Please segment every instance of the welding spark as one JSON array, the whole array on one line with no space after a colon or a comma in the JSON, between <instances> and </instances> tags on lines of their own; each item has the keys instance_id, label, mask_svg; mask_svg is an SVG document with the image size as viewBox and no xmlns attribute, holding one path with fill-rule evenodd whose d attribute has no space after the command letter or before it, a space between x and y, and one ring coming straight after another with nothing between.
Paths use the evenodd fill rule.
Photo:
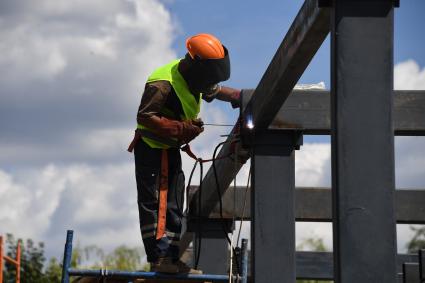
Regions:
<instances>
[{"instance_id":1,"label":"welding spark","mask_svg":"<svg viewBox=\"0 0 425 283\"><path fill-rule=\"evenodd\" d=\"M248 129L253 129L254 127L254 126L252 118L253 117L249 117L247 121L246 125Z\"/></svg>"}]
</instances>

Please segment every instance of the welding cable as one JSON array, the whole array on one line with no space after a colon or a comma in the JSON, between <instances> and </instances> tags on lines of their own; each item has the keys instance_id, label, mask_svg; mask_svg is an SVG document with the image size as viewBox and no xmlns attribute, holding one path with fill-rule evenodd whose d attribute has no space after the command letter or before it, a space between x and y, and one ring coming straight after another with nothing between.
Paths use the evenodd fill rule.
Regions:
<instances>
[{"instance_id":1,"label":"welding cable","mask_svg":"<svg viewBox=\"0 0 425 283\"><path fill-rule=\"evenodd\" d=\"M198 201L198 232L197 234L198 242L196 251L197 253L195 257L195 269L198 269L198 266L201 253L202 241L202 218L201 214L202 210L201 209L202 191L203 171L203 164L202 160L199 162L200 166L200 180L199 184Z\"/></svg>"},{"instance_id":2,"label":"welding cable","mask_svg":"<svg viewBox=\"0 0 425 283\"><path fill-rule=\"evenodd\" d=\"M223 232L234 254L236 254L236 251L232 244L232 242L229 237L227 231L225 222L223 214L223 208L222 197L220 187L219 185L217 172L215 164L217 157L216 157L218 149L226 143L231 142L236 142L234 141L225 141L220 143L219 143L214 150L212 161L213 171L215 179L216 184L216 188L219 200L219 209ZM239 265L237 257L235 257L236 265L237 269L236 272L239 273Z\"/></svg>"},{"instance_id":3,"label":"welding cable","mask_svg":"<svg viewBox=\"0 0 425 283\"><path fill-rule=\"evenodd\" d=\"M234 125L232 124L222 124L208 123L204 123L203 126L212 126L227 127L234 127Z\"/></svg>"},{"instance_id":4,"label":"welding cable","mask_svg":"<svg viewBox=\"0 0 425 283\"><path fill-rule=\"evenodd\" d=\"M200 159L196 159L189 176L188 184L185 189L182 193L182 198L186 203L186 208L184 211L184 217L187 217L189 214L189 191L194 173L198 164L200 164L200 183L199 190L198 194L199 196L198 221L198 233L196 233L195 241L194 245L197 247L195 257L195 269L199 268L198 267L200 257L200 253L202 237L201 232L202 228L202 224L200 220L200 209L201 209L200 205L202 180L203 176L203 165L201 161L200 163Z\"/></svg>"},{"instance_id":5,"label":"welding cable","mask_svg":"<svg viewBox=\"0 0 425 283\"><path fill-rule=\"evenodd\" d=\"M206 162L212 161L214 176L216 184L216 189L219 199L220 217L222 226L222 230L234 254L236 254L236 252L232 242L229 237L227 232L226 225L223 214L223 206L221 193L219 185L218 180L217 172L215 164L216 160L225 158L229 158L231 156L226 156L218 158L216 157L218 149L226 143L231 143L236 141L234 139L229 141L224 141L220 143L215 147L212 159L210 160L203 160L200 158L195 158L195 163L190 174L187 187L186 188L186 202L187 206L185 211L185 215L189 215L189 191L191 183L197 164L200 164L200 184L198 190L198 226L199 232L196 234L198 235L195 239L195 246L197 246L197 253L195 256L195 268L197 268L199 262L201 246L202 239L201 235L202 231L201 214L202 209L201 194L203 175L203 163ZM237 273L239 269L239 265L237 257L235 257L236 264L237 268Z\"/></svg>"},{"instance_id":6,"label":"welding cable","mask_svg":"<svg viewBox=\"0 0 425 283\"><path fill-rule=\"evenodd\" d=\"M184 173L181 171L180 170L177 174L177 176L175 179L174 184L174 188L176 188L175 195L175 202L177 207L177 211L181 212L184 215L183 207L184 195L185 188L184 187L180 195L177 189L178 187L178 182L182 174L184 177ZM183 205L180 205L180 201L181 203Z\"/></svg>"},{"instance_id":7,"label":"welding cable","mask_svg":"<svg viewBox=\"0 0 425 283\"><path fill-rule=\"evenodd\" d=\"M189 191L193 176L196 168L199 163L200 169L200 183L198 189L198 208L197 223L198 233L196 233L195 244L196 248L195 261L195 269L199 268L198 267L201 252L202 238L202 229L201 208L202 191L203 169L203 164L202 159L198 158L195 162L190 174L187 187L186 188L185 192L183 192L183 195L186 195L186 208L184 214L186 217L189 213Z\"/></svg>"},{"instance_id":8,"label":"welding cable","mask_svg":"<svg viewBox=\"0 0 425 283\"><path fill-rule=\"evenodd\" d=\"M199 161L197 160L196 160L189 176L188 184L185 189L182 193L182 198L186 204L186 208L184 211L184 215L187 216L189 212L189 191L193 175ZM182 208L184 205L185 204L182 204Z\"/></svg>"},{"instance_id":9,"label":"welding cable","mask_svg":"<svg viewBox=\"0 0 425 283\"><path fill-rule=\"evenodd\" d=\"M233 180L233 208L232 219L232 223L235 223L235 219L236 197L236 190L237 176L237 172L238 154L236 146L234 154L235 152L234 170L235 176ZM233 268L234 262L234 258L238 255L232 251L238 251L237 243L235 249L230 249L230 258L229 279L229 283L232 283ZM234 243L234 230L233 229L231 233L231 237L232 247Z\"/></svg>"},{"instance_id":10,"label":"welding cable","mask_svg":"<svg viewBox=\"0 0 425 283\"><path fill-rule=\"evenodd\" d=\"M244 220L245 208L246 210L247 197L250 183L251 173L251 165L249 169L249 170L247 183L244 195L244 202L242 212L242 217L240 220L240 225L237 238L236 244L237 246L239 245L239 241L242 229L242 225Z\"/></svg>"}]
</instances>

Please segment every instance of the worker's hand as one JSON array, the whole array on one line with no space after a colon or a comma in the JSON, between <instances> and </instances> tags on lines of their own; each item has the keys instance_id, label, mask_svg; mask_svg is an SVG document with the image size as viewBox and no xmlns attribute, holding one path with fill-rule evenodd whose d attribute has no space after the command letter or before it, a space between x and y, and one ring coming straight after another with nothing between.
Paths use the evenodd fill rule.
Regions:
<instances>
[{"instance_id":1,"label":"worker's hand","mask_svg":"<svg viewBox=\"0 0 425 283\"><path fill-rule=\"evenodd\" d=\"M230 102L233 108L237 108L240 107L241 101L240 102L241 96L241 90L223 86L221 86L221 88L219 92L217 94L217 99L224 101Z\"/></svg>"},{"instance_id":2,"label":"worker's hand","mask_svg":"<svg viewBox=\"0 0 425 283\"><path fill-rule=\"evenodd\" d=\"M194 124L192 120L188 120L190 121L185 121L181 122L181 130L180 134L177 138L182 142L184 143L188 143L198 136L204 130L203 127L200 127Z\"/></svg>"},{"instance_id":3,"label":"worker's hand","mask_svg":"<svg viewBox=\"0 0 425 283\"><path fill-rule=\"evenodd\" d=\"M200 118L195 118L197 119L192 119L192 124L193 124L201 128L203 128L204 124L203 120Z\"/></svg>"}]
</instances>

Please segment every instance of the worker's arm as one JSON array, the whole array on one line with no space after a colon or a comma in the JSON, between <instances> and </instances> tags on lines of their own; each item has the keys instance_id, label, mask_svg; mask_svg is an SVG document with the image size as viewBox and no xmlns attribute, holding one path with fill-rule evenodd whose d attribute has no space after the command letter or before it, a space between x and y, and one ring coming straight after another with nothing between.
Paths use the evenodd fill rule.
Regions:
<instances>
[{"instance_id":1,"label":"worker's arm","mask_svg":"<svg viewBox=\"0 0 425 283\"><path fill-rule=\"evenodd\" d=\"M197 126L190 121L179 121L161 117L160 112L166 101L171 92L171 86L168 82L162 81L146 84L145 90L138 110L137 119L138 124L140 124L148 128L159 136L169 138L176 138L184 142L188 142L194 138L202 132L203 128Z\"/></svg>"},{"instance_id":2,"label":"worker's arm","mask_svg":"<svg viewBox=\"0 0 425 283\"><path fill-rule=\"evenodd\" d=\"M203 99L209 102L216 98L216 99L228 102L230 102L233 108L238 108L240 105L240 95L241 91L233 88L217 85L213 88L212 88L210 93L203 94Z\"/></svg>"}]
</instances>

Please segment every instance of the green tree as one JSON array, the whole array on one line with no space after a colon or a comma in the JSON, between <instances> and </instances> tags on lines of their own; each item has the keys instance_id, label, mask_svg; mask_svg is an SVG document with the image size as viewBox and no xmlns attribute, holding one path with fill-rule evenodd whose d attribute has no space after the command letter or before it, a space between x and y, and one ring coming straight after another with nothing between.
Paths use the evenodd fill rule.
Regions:
<instances>
[{"instance_id":1,"label":"green tree","mask_svg":"<svg viewBox=\"0 0 425 283\"><path fill-rule=\"evenodd\" d=\"M141 264L141 257L142 253L140 249L134 248L129 248L125 246L119 246L112 252L105 257L105 266L111 269L124 270L140 270L144 267Z\"/></svg>"},{"instance_id":2,"label":"green tree","mask_svg":"<svg viewBox=\"0 0 425 283\"><path fill-rule=\"evenodd\" d=\"M319 238L307 238L297 246L297 250L307 250L319 252L325 252L329 251L326 247L323 241L323 239Z\"/></svg>"},{"instance_id":3,"label":"green tree","mask_svg":"<svg viewBox=\"0 0 425 283\"><path fill-rule=\"evenodd\" d=\"M420 227L418 228L414 226L410 226L410 228L413 232L414 230L414 235L412 239L406 244L409 253L417 253L419 249L425 249L425 226Z\"/></svg>"},{"instance_id":4,"label":"green tree","mask_svg":"<svg viewBox=\"0 0 425 283\"><path fill-rule=\"evenodd\" d=\"M60 283L62 272L62 265L58 259L53 256L47 263L44 253L44 244L40 242L36 244L33 240L29 239L24 242L19 239L15 239L13 235L8 234L6 238L7 255L12 258L16 258L16 248L19 241L21 242L21 283ZM71 267L76 268L85 268L94 269L107 267L108 269L127 270L146 270L146 266L143 266L141 261L143 252L140 248L131 248L124 246L119 246L111 252L105 255L103 250L93 245L82 248L78 245L74 247L71 262ZM4 283L15 282L16 270L14 265L6 262L4 273Z\"/></svg>"},{"instance_id":5,"label":"green tree","mask_svg":"<svg viewBox=\"0 0 425 283\"><path fill-rule=\"evenodd\" d=\"M44 244L42 243L35 244L31 239L27 239L25 243L21 239L16 240L11 234L7 234L6 238L7 250L7 255L12 258L16 258L16 248L19 242L21 242L21 267L20 271L21 275L21 283L42 283L47 282L44 277L43 268L45 260L44 253ZM6 272L5 277L5 282L13 282L16 275L16 270L14 265L6 262L5 268Z\"/></svg>"},{"instance_id":6,"label":"green tree","mask_svg":"<svg viewBox=\"0 0 425 283\"><path fill-rule=\"evenodd\" d=\"M50 259L45 271L45 277L47 281L47 282L54 283L59 283L61 280L62 270L62 266L55 257L53 257Z\"/></svg>"}]
</instances>

